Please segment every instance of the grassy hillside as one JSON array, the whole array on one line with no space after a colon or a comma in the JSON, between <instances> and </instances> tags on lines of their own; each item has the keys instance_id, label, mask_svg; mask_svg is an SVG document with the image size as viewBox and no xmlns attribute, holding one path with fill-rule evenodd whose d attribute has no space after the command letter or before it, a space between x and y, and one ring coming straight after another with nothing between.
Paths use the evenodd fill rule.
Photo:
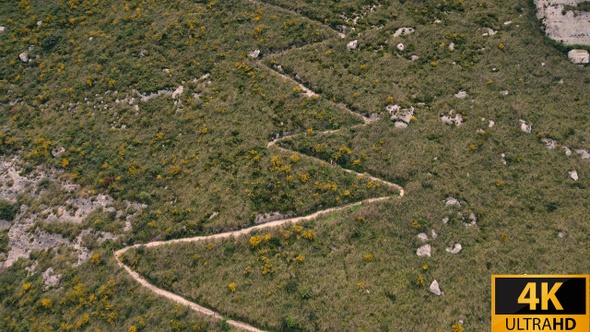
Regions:
<instances>
[{"instance_id":1,"label":"grassy hillside","mask_svg":"<svg viewBox=\"0 0 590 332\"><path fill-rule=\"evenodd\" d=\"M139 330L225 330L227 325L205 319L153 296L127 277L111 258L113 250L135 243L217 233L251 226L266 214L299 215L398 192L343 170L369 174L404 186L407 196L338 212L300 226L287 226L231 240L131 250L123 261L156 285L230 316L270 330L389 331L459 330L458 321L463 319L465 330L489 330L489 294L491 273L587 273L588 224L588 161L581 150L589 149L589 68L568 63L565 50L544 38L530 1L489 2L395 0L387 1L185 1L24 1L0 4L0 89L0 153L7 158L18 157L26 174L39 165L59 170L63 179L81 184L85 191L112 195L117 203L126 200L147 204L119 238L92 246L99 259L74 267L62 248L40 252L0 272L0 326L4 330L127 330L134 326ZM103 230L90 219L79 224L36 222L38 228L75 238L84 230ZM52 265L64 275L60 288L44 290L40 274ZM428 235L433 257L416 257L421 232ZM414 109L408 123L392 122L390 109ZM38 204L25 197L3 204L8 208ZM0 231L0 254L10 250L7 230ZM442 116L459 116L464 120L460 126L444 124ZM435 278L445 295L437 297L427 290ZM375 119L367 125L348 110ZM455 255L445 251L460 242L463 250ZM294 81L318 93L310 97ZM459 205L446 205L448 197L456 198ZM411 33L397 35L403 27L413 28ZM266 144L279 136L278 148ZM23 269L38 261L29 274ZM530 134L520 129L531 124ZM51 153L62 146L63 154ZM575 169L580 179L569 176Z\"/></svg>"}]
</instances>

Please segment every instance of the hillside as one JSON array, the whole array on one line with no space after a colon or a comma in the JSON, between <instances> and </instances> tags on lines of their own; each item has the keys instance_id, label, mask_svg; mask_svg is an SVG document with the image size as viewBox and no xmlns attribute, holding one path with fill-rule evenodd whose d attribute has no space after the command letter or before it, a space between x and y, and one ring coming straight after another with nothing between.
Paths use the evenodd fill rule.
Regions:
<instances>
[{"instance_id":1,"label":"hillside","mask_svg":"<svg viewBox=\"0 0 590 332\"><path fill-rule=\"evenodd\" d=\"M0 5L0 154L0 179L0 329L7 331L66 330L229 330L244 322L258 329L289 331L454 331L489 330L491 273L587 273L590 230L585 218L589 210L590 110L588 67L569 63L566 53L575 46L558 45L543 34L533 1L422 1L416 0L262 1L24 1ZM168 300L136 282L140 278L164 292L204 306L205 315ZM317 218L291 219L319 212Z\"/></svg>"}]
</instances>

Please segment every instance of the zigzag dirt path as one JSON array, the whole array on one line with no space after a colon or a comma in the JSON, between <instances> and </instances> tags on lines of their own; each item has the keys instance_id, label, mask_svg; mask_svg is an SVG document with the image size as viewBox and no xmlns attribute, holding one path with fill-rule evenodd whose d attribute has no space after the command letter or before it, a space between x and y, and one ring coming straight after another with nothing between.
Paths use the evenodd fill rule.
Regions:
<instances>
[{"instance_id":1,"label":"zigzag dirt path","mask_svg":"<svg viewBox=\"0 0 590 332\"><path fill-rule=\"evenodd\" d=\"M160 288L150 283L144 278L123 263L121 259L123 254L130 250L141 246L148 247L154 247L179 243L197 242L217 239L232 238L249 234L251 231L260 229L278 227L289 223L293 224L314 219L332 212L347 209L351 207L385 200L393 198L391 196L386 196L368 199L361 201L318 211L309 215L278 220L235 231L228 232L205 236L201 236L189 238L176 239L165 241L157 241L125 247L115 252L114 255L118 265L127 271L131 277L144 287L157 294L202 314L218 319L223 319L222 314L197 304L178 295ZM403 197L405 192L402 186L387 181L367 174L363 174L347 169L342 168L343 171L365 177L395 189L399 190L399 197ZM268 69L273 73L292 83L296 84L308 97L320 96L292 78L274 70L259 62L258 63ZM227 323L242 330L249 331L261 332L264 331L243 322L234 320L227 320ZM267 143L267 148L291 153L293 151L276 145L277 142L298 135L283 136ZM355 116L362 118L363 123L353 127L370 125L372 121L368 118L351 110L342 104L334 104ZM339 131L340 129L330 130L318 133L322 135L332 134ZM326 161L320 159L312 156L307 156L319 163L329 165ZM268 5L255 1L250 1L262 5ZM342 39L342 34L334 30ZM289 11L289 10L282 8L282 10Z\"/></svg>"}]
</instances>

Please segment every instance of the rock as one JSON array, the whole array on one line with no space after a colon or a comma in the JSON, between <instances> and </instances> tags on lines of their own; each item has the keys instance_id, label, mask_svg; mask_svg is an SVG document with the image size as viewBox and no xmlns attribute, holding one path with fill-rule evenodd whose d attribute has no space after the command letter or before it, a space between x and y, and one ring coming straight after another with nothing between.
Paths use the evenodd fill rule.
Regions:
<instances>
[{"instance_id":1,"label":"rock","mask_svg":"<svg viewBox=\"0 0 590 332\"><path fill-rule=\"evenodd\" d=\"M507 163L506 159L504 158L506 157L505 153L503 153L499 156L501 156L501 160L502 164L506 165Z\"/></svg>"},{"instance_id":2,"label":"rock","mask_svg":"<svg viewBox=\"0 0 590 332\"><path fill-rule=\"evenodd\" d=\"M490 28L485 28L487 32L483 33L483 36L492 36L496 34L498 32Z\"/></svg>"},{"instance_id":3,"label":"rock","mask_svg":"<svg viewBox=\"0 0 590 332\"><path fill-rule=\"evenodd\" d=\"M260 54L260 50L257 49L252 51L247 55L250 57L254 59L258 58L258 57Z\"/></svg>"},{"instance_id":4,"label":"rock","mask_svg":"<svg viewBox=\"0 0 590 332\"><path fill-rule=\"evenodd\" d=\"M450 247L446 248L446 251L452 254L458 254L462 249L462 245L459 243L455 243L453 247Z\"/></svg>"},{"instance_id":5,"label":"rock","mask_svg":"<svg viewBox=\"0 0 590 332\"><path fill-rule=\"evenodd\" d=\"M439 24L443 22L439 19L436 19L434 22L435 24Z\"/></svg>"},{"instance_id":6,"label":"rock","mask_svg":"<svg viewBox=\"0 0 590 332\"><path fill-rule=\"evenodd\" d=\"M461 114L457 113L456 114L454 110L450 110L449 114L444 115L441 117L441 121L446 124L451 125L459 126L461 125L463 121L463 117Z\"/></svg>"},{"instance_id":7,"label":"rock","mask_svg":"<svg viewBox=\"0 0 590 332\"><path fill-rule=\"evenodd\" d=\"M42 275L44 282L44 286L45 290L50 289L48 288L53 288L59 285L61 281L62 276L59 274L55 273L53 268L49 267L47 270L42 273Z\"/></svg>"},{"instance_id":8,"label":"rock","mask_svg":"<svg viewBox=\"0 0 590 332\"><path fill-rule=\"evenodd\" d=\"M166 68L165 67L162 71L167 74L170 74L171 70L170 72L170 69Z\"/></svg>"},{"instance_id":9,"label":"rock","mask_svg":"<svg viewBox=\"0 0 590 332\"><path fill-rule=\"evenodd\" d=\"M354 40L350 42L346 45L346 46L349 51L351 51L357 48L358 46L358 40Z\"/></svg>"},{"instance_id":10,"label":"rock","mask_svg":"<svg viewBox=\"0 0 590 332\"><path fill-rule=\"evenodd\" d=\"M400 108L402 107L398 105L391 105L391 104L386 106L386 110L390 115L390 119L393 121L397 122L401 121L407 124L409 124L412 119L414 115L414 108L412 107L404 109Z\"/></svg>"},{"instance_id":11,"label":"rock","mask_svg":"<svg viewBox=\"0 0 590 332\"><path fill-rule=\"evenodd\" d=\"M182 85L178 87L172 94L172 98L175 99L176 99L183 93L184 89Z\"/></svg>"},{"instance_id":12,"label":"rock","mask_svg":"<svg viewBox=\"0 0 590 332\"><path fill-rule=\"evenodd\" d=\"M452 42L451 42L448 47L449 49L449 50L453 51L455 48L455 44Z\"/></svg>"},{"instance_id":13,"label":"rock","mask_svg":"<svg viewBox=\"0 0 590 332\"><path fill-rule=\"evenodd\" d=\"M503 90L499 92L501 93L500 94L505 96L509 94L509 91L507 90Z\"/></svg>"},{"instance_id":14,"label":"rock","mask_svg":"<svg viewBox=\"0 0 590 332\"><path fill-rule=\"evenodd\" d=\"M590 153L587 151L589 150L579 149L575 151L577 152L576 153L581 156L582 159L590 159Z\"/></svg>"},{"instance_id":15,"label":"rock","mask_svg":"<svg viewBox=\"0 0 590 332\"><path fill-rule=\"evenodd\" d=\"M60 147L56 147L51 150L51 153L53 157L58 157L62 155L66 150L65 147L61 146Z\"/></svg>"},{"instance_id":16,"label":"rock","mask_svg":"<svg viewBox=\"0 0 590 332\"><path fill-rule=\"evenodd\" d=\"M512 21L506 21L505 20L504 25L507 25L505 26L512 24Z\"/></svg>"},{"instance_id":17,"label":"rock","mask_svg":"<svg viewBox=\"0 0 590 332\"><path fill-rule=\"evenodd\" d=\"M446 206L451 206L455 205L460 206L460 203L458 199L449 196L449 197L446 198L445 203Z\"/></svg>"},{"instance_id":18,"label":"rock","mask_svg":"<svg viewBox=\"0 0 590 332\"><path fill-rule=\"evenodd\" d=\"M5 31L5 27L4 26L0 26L0 33L4 33Z\"/></svg>"},{"instance_id":19,"label":"rock","mask_svg":"<svg viewBox=\"0 0 590 332\"><path fill-rule=\"evenodd\" d=\"M436 239L438 236L434 229L431 230L431 235L433 239Z\"/></svg>"},{"instance_id":20,"label":"rock","mask_svg":"<svg viewBox=\"0 0 590 332\"><path fill-rule=\"evenodd\" d=\"M412 55L411 57L411 61L415 61L420 59L420 57L416 55Z\"/></svg>"},{"instance_id":21,"label":"rock","mask_svg":"<svg viewBox=\"0 0 590 332\"><path fill-rule=\"evenodd\" d=\"M468 95L466 91L465 90L461 90L456 94L454 95L456 98L463 99L467 97Z\"/></svg>"},{"instance_id":22,"label":"rock","mask_svg":"<svg viewBox=\"0 0 590 332\"><path fill-rule=\"evenodd\" d=\"M492 120L489 120L488 125L489 128L492 128L495 124L496 123Z\"/></svg>"},{"instance_id":23,"label":"rock","mask_svg":"<svg viewBox=\"0 0 590 332\"><path fill-rule=\"evenodd\" d=\"M425 233L419 233L417 236L419 240L422 240L420 241L424 242L428 240L428 235Z\"/></svg>"},{"instance_id":24,"label":"rock","mask_svg":"<svg viewBox=\"0 0 590 332\"><path fill-rule=\"evenodd\" d=\"M40 27L43 25L43 21L40 20L36 22L37 26Z\"/></svg>"},{"instance_id":25,"label":"rock","mask_svg":"<svg viewBox=\"0 0 590 332\"><path fill-rule=\"evenodd\" d=\"M568 58L572 63L577 64L586 64L590 62L590 54L587 50L579 49L573 49L568 52Z\"/></svg>"},{"instance_id":26,"label":"rock","mask_svg":"<svg viewBox=\"0 0 590 332\"><path fill-rule=\"evenodd\" d=\"M564 11L564 4L574 5L582 0L572 0L568 1L560 0L535 0L537 11L537 18L541 19L545 28L545 32L549 38L567 45L590 45L590 13L582 11Z\"/></svg>"},{"instance_id":27,"label":"rock","mask_svg":"<svg viewBox=\"0 0 590 332\"><path fill-rule=\"evenodd\" d=\"M560 238L564 238L565 236L565 232L561 231L562 232L559 232L557 236Z\"/></svg>"},{"instance_id":28,"label":"rock","mask_svg":"<svg viewBox=\"0 0 590 332\"><path fill-rule=\"evenodd\" d=\"M431 247L429 244L425 244L418 248L416 252L417 256L422 257L431 257Z\"/></svg>"},{"instance_id":29,"label":"rock","mask_svg":"<svg viewBox=\"0 0 590 332\"><path fill-rule=\"evenodd\" d=\"M435 280L433 280L433 281L429 287L430 292L431 292L436 295L439 296L442 294L441 290L440 290L438 282Z\"/></svg>"},{"instance_id":30,"label":"rock","mask_svg":"<svg viewBox=\"0 0 590 332\"><path fill-rule=\"evenodd\" d=\"M290 214L283 214L277 211L278 212L263 213L257 214L255 217L255 224L259 224L287 218L288 217L292 215Z\"/></svg>"},{"instance_id":31,"label":"rock","mask_svg":"<svg viewBox=\"0 0 590 332\"><path fill-rule=\"evenodd\" d=\"M402 43L398 43L396 46L396 47L399 51L403 51L405 48L404 44Z\"/></svg>"},{"instance_id":32,"label":"rock","mask_svg":"<svg viewBox=\"0 0 590 332\"><path fill-rule=\"evenodd\" d=\"M404 129L408 127L408 124L404 122L400 121L396 121L394 124L395 127L399 129Z\"/></svg>"},{"instance_id":33,"label":"rock","mask_svg":"<svg viewBox=\"0 0 590 332\"><path fill-rule=\"evenodd\" d=\"M19 59L23 62L27 62L29 61L29 57L28 53L24 52L19 54Z\"/></svg>"},{"instance_id":34,"label":"rock","mask_svg":"<svg viewBox=\"0 0 590 332\"><path fill-rule=\"evenodd\" d=\"M218 211L214 211L209 217L208 219L210 220L214 218L218 215L219 215L219 212Z\"/></svg>"},{"instance_id":35,"label":"rock","mask_svg":"<svg viewBox=\"0 0 590 332\"><path fill-rule=\"evenodd\" d=\"M523 120L519 120L520 124L520 127L523 132L527 133L531 133L532 128L532 124L528 123Z\"/></svg>"},{"instance_id":36,"label":"rock","mask_svg":"<svg viewBox=\"0 0 590 332\"><path fill-rule=\"evenodd\" d=\"M548 149L553 150L557 147L557 141L555 140L546 138L542 138L541 141L546 144L545 145Z\"/></svg>"},{"instance_id":37,"label":"rock","mask_svg":"<svg viewBox=\"0 0 590 332\"><path fill-rule=\"evenodd\" d=\"M449 217L447 217L449 216L445 217L442 219L443 223L447 224L449 221Z\"/></svg>"},{"instance_id":38,"label":"rock","mask_svg":"<svg viewBox=\"0 0 590 332\"><path fill-rule=\"evenodd\" d=\"M569 172L570 177L575 181L577 181L579 179L578 176L577 171L575 170L573 170Z\"/></svg>"},{"instance_id":39,"label":"rock","mask_svg":"<svg viewBox=\"0 0 590 332\"><path fill-rule=\"evenodd\" d=\"M563 148L566 156L570 156L572 153L572 151L566 146L562 146L562 150Z\"/></svg>"},{"instance_id":40,"label":"rock","mask_svg":"<svg viewBox=\"0 0 590 332\"><path fill-rule=\"evenodd\" d=\"M414 28L410 27L402 27L398 29L397 29L393 35L395 37L397 37L410 34L414 32L415 30Z\"/></svg>"}]
</instances>

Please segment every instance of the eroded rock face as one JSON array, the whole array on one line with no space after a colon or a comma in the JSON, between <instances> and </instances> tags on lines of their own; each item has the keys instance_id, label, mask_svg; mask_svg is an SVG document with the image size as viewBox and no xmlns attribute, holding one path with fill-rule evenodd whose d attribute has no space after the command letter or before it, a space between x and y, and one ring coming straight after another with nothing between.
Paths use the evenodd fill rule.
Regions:
<instances>
[{"instance_id":1,"label":"eroded rock face","mask_svg":"<svg viewBox=\"0 0 590 332\"><path fill-rule=\"evenodd\" d=\"M552 39L567 45L572 45L576 44L585 45L590 45L590 13L581 11L565 11L564 6L569 4L574 6L587 0L535 0L537 11L537 17L542 20L547 36Z\"/></svg>"}]
</instances>

